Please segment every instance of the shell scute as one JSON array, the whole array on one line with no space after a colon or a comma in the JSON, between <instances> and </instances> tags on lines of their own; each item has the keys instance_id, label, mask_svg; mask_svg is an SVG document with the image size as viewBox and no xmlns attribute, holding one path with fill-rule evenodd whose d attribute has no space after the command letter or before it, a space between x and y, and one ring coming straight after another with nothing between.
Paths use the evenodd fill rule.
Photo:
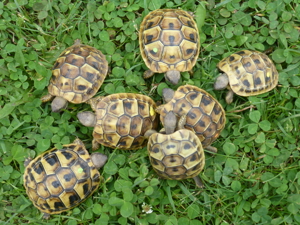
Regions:
<instances>
[{"instance_id":1,"label":"shell scute","mask_svg":"<svg viewBox=\"0 0 300 225\"><path fill-rule=\"evenodd\" d=\"M61 169L57 171L57 178L58 178L60 182L63 187L63 189L69 189L73 188L77 181L77 179L75 175L71 169L67 168L61 168Z\"/></svg>"},{"instance_id":2,"label":"shell scute","mask_svg":"<svg viewBox=\"0 0 300 225\"><path fill-rule=\"evenodd\" d=\"M183 98L181 99L180 99L175 103L174 104L174 112L177 112L174 114L178 114L176 115L181 116L185 114L185 112L191 110L192 108L191 104L186 100L188 99Z\"/></svg>"},{"instance_id":3,"label":"shell scute","mask_svg":"<svg viewBox=\"0 0 300 225\"><path fill-rule=\"evenodd\" d=\"M162 16L156 15L154 17L148 20L145 26L145 29L149 29L158 25L160 22L162 18Z\"/></svg>"},{"instance_id":4,"label":"shell scute","mask_svg":"<svg viewBox=\"0 0 300 225\"><path fill-rule=\"evenodd\" d=\"M158 41L160 37L160 33L161 29L158 27L153 27L153 28L145 30L144 33L144 42L147 44L149 44L153 42Z\"/></svg>"},{"instance_id":5,"label":"shell scute","mask_svg":"<svg viewBox=\"0 0 300 225\"><path fill-rule=\"evenodd\" d=\"M79 196L89 196L91 192L92 189L93 191L92 183L91 179L85 179L87 180L82 180L77 182L74 187L74 189L75 189Z\"/></svg>"},{"instance_id":6,"label":"shell scute","mask_svg":"<svg viewBox=\"0 0 300 225\"><path fill-rule=\"evenodd\" d=\"M130 135L133 137L137 137L141 132L143 123L143 119L140 115L136 115L138 116L135 116L131 118L130 129Z\"/></svg>"},{"instance_id":7,"label":"shell scute","mask_svg":"<svg viewBox=\"0 0 300 225\"><path fill-rule=\"evenodd\" d=\"M40 182L43 181L44 176L45 178L46 172L42 163L40 163L42 162L38 163L32 168L33 170L31 172L32 177L36 182Z\"/></svg>"},{"instance_id":8,"label":"shell scute","mask_svg":"<svg viewBox=\"0 0 300 225\"><path fill-rule=\"evenodd\" d=\"M149 51L149 60L152 61L156 61L156 62L161 60L164 48L163 44L161 42L157 41L152 43L151 43L145 46L145 49L148 53Z\"/></svg>"},{"instance_id":9,"label":"shell scute","mask_svg":"<svg viewBox=\"0 0 300 225\"><path fill-rule=\"evenodd\" d=\"M65 61L66 65L70 64L69 65L77 66L79 68L85 64L85 60L84 57L83 57L79 55L69 55L65 57ZM54 66L57 67L57 66L58 65Z\"/></svg>"},{"instance_id":10,"label":"shell scute","mask_svg":"<svg viewBox=\"0 0 300 225\"><path fill-rule=\"evenodd\" d=\"M181 32L177 30L163 30L161 33L161 41L164 46L177 46L181 43L183 38ZM177 49L176 49L177 51L179 50Z\"/></svg>"},{"instance_id":11,"label":"shell scute","mask_svg":"<svg viewBox=\"0 0 300 225\"><path fill-rule=\"evenodd\" d=\"M40 183L37 185L36 192L36 198L41 197L45 199L51 196L52 193L49 192L47 188L46 183ZM59 192L60 193L63 191Z\"/></svg>"},{"instance_id":12,"label":"shell scute","mask_svg":"<svg viewBox=\"0 0 300 225\"><path fill-rule=\"evenodd\" d=\"M61 72L60 70L62 77L64 77L68 78L73 79L77 77L78 77L79 71L80 71L78 67L74 65L66 63L61 66Z\"/></svg>"},{"instance_id":13,"label":"shell scute","mask_svg":"<svg viewBox=\"0 0 300 225\"><path fill-rule=\"evenodd\" d=\"M182 23L179 18L173 17L167 17L167 15L165 15L165 17L161 20L160 25L161 29L164 30L180 30L182 26Z\"/></svg>"},{"instance_id":14,"label":"shell scute","mask_svg":"<svg viewBox=\"0 0 300 225\"><path fill-rule=\"evenodd\" d=\"M120 117L117 122L117 133L121 136L125 136L129 135L130 130L131 126L130 127L131 121L131 117L127 116L128 115L124 115Z\"/></svg>"},{"instance_id":15,"label":"shell scute","mask_svg":"<svg viewBox=\"0 0 300 225\"><path fill-rule=\"evenodd\" d=\"M181 31L182 31L183 36L187 41L188 39L188 43L191 42L193 43L189 43L195 48L196 51L197 46L198 34L195 29L188 27L184 26Z\"/></svg>"},{"instance_id":16,"label":"shell scute","mask_svg":"<svg viewBox=\"0 0 300 225\"><path fill-rule=\"evenodd\" d=\"M121 148L126 148L126 146L132 146L133 148L133 143L135 138L127 135L128 136L125 136L121 137L119 141L117 146L115 146L119 148L123 149Z\"/></svg>"}]
</instances>

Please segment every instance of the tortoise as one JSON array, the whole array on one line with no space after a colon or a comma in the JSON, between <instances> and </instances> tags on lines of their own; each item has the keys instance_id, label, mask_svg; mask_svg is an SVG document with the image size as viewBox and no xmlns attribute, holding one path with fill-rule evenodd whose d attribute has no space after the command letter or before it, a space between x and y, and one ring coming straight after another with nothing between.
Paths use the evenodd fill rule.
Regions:
<instances>
[{"instance_id":1,"label":"tortoise","mask_svg":"<svg viewBox=\"0 0 300 225\"><path fill-rule=\"evenodd\" d=\"M42 102L50 101L55 96L56 96L52 102L51 106L53 112L58 112L62 109L66 108L69 101L70 102L76 104L82 103L87 101L95 95L101 86L107 74L108 68L108 62L102 52L91 46L81 44L80 40L76 40L74 45L64 50L56 61L52 70L52 75L48 89L49 94L41 98Z\"/></svg>"},{"instance_id":2,"label":"tortoise","mask_svg":"<svg viewBox=\"0 0 300 225\"><path fill-rule=\"evenodd\" d=\"M97 99L98 102L91 101L94 106L96 113L94 113L87 111L78 113L77 116L80 122L85 126L94 127L93 136L93 149L97 149L100 143L101 144L108 147L126 150L135 150L146 146L146 140L143 134L148 130L153 129L157 129L158 125L157 117L155 112L156 106L155 102L149 97L144 95L131 93L116 93L118 94L113 94Z\"/></svg>"},{"instance_id":3,"label":"tortoise","mask_svg":"<svg viewBox=\"0 0 300 225\"><path fill-rule=\"evenodd\" d=\"M147 70L144 74L144 78L148 78L154 75L154 73L165 73L165 79L176 86L180 79L180 72L190 71L196 63L200 50L200 41L198 28L191 14L183 10L177 9L158 9L149 13L143 20L140 26L139 35L139 44L142 57L146 65L151 70Z\"/></svg>"},{"instance_id":4,"label":"tortoise","mask_svg":"<svg viewBox=\"0 0 300 225\"><path fill-rule=\"evenodd\" d=\"M205 154L201 142L195 133L183 127L183 122L186 118L186 114L182 116L181 123L177 123L177 117L173 111L169 111L164 118L164 122L165 128L159 133L152 130L147 131L145 135L149 138L147 148L150 161L155 172L162 178L174 180L181 180L190 178L194 179L197 186L201 188L204 186L198 175L203 169L205 164ZM176 127L178 131L174 131Z\"/></svg>"},{"instance_id":5,"label":"tortoise","mask_svg":"<svg viewBox=\"0 0 300 225\"><path fill-rule=\"evenodd\" d=\"M89 154L81 140L77 139L72 143L65 146L61 149L54 148L49 150L38 156L34 160L29 159L25 160L24 164L26 168L23 178L24 185L27 194L34 206L44 213L44 218L48 219L51 214L58 214L68 210L77 206L90 196L94 192L98 189L100 182L100 174L98 169L104 165L107 159L107 156L100 153Z\"/></svg>"},{"instance_id":6,"label":"tortoise","mask_svg":"<svg viewBox=\"0 0 300 225\"><path fill-rule=\"evenodd\" d=\"M211 95L202 89L192 85L185 85L180 87L175 91L171 90L173 89L167 88L163 89L163 98L166 104L159 106L156 110L160 115L160 119L163 124L164 122L164 118L168 112L173 111L178 118L182 118L183 115L186 115L186 119L184 123L185 128L192 131L196 133L202 144L203 148L212 151L216 152L218 150L210 145L214 142L219 136L222 130L224 129L226 120L225 112L221 104Z\"/></svg>"},{"instance_id":7,"label":"tortoise","mask_svg":"<svg viewBox=\"0 0 300 225\"><path fill-rule=\"evenodd\" d=\"M220 70L225 72L219 76L218 76L214 84L214 90L221 90L227 87L229 90L226 96L226 101L229 105L233 100L233 93L242 96L250 96L257 95L268 92L273 89L277 85L278 81L278 72L274 64L268 56L262 52L250 50L241 50L221 60L217 65Z\"/></svg>"}]
</instances>

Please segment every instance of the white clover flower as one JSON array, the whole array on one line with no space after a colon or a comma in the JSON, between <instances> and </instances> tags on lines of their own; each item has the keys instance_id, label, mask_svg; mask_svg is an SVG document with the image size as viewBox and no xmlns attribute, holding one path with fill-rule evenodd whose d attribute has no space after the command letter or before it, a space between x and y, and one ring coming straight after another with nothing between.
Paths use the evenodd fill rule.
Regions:
<instances>
[{"instance_id":1,"label":"white clover flower","mask_svg":"<svg viewBox=\"0 0 300 225\"><path fill-rule=\"evenodd\" d=\"M144 212L147 214L149 214L153 212L152 207L151 205L148 205L143 202L142 207L143 210L141 211Z\"/></svg>"}]
</instances>

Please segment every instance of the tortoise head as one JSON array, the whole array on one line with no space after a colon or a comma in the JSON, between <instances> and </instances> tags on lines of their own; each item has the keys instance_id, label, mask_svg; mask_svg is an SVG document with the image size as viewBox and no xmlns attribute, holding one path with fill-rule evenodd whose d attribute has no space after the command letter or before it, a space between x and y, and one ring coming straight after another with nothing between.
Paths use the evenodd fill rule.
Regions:
<instances>
[{"instance_id":1,"label":"tortoise head","mask_svg":"<svg viewBox=\"0 0 300 225\"><path fill-rule=\"evenodd\" d=\"M176 70L172 70L165 73L165 79L171 83L171 84L176 85L177 85L180 79L180 72Z\"/></svg>"},{"instance_id":2,"label":"tortoise head","mask_svg":"<svg viewBox=\"0 0 300 225\"><path fill-rule=\"evenodd\" d=\"M169 134L174 133L175 130L177 126L177 118L174 112L172 111L171 111L167 113L164 119L164 125L166 134Z\"/></svg>"},{"instance_id":3,"label":"tortoise head","mask_svg":"<svg viewBox=\"0 0 300 225\"><path fill-rule=\"evenodd\" d=\"M80 123L84 125L84 126L91 127L95 127L96 123L96 115L92 112L86 111L84 112L79 112L77 115L78 120L79 118Z\"/></svg>"},{"instance_id":4,"label":"tortoise head","mask_svg":"<svg viewBox=\"0 0 300 225\"><path fill-rule=\"evenodd\" d=\"M214 89L217 90L222 90L226 88L227 87L229 83L229 79L226 73L224 73L219 76L217 78L214 84Z\"/></svg>"},{"instance_id":5,"label":"tortoise head","mask_svg":"<svg viewBox=\"0 0 300 225\"><path fill-rule=\"evenodd\" d=\"M93 153L91 156L91 159L96 168L99 169L104 166L106 162L108 157L105 155L101 153L95 152L97 153Z\"/></svg>"},{"instance_id":6,"label":"tortoise head","mask_svg":"<svg viewBox=\"0 0 300 225\"><path fill-rule=\"evenodd\" d=\"M162 92L164 102L167 103L171 101L175 93L175 91L169 88L164 88Z\"/></svg>"},{"instance_id":7,"label":"tortoise head","mask_svg":"<svg viewBox=\"0 0 300 225\"><path fill-rule=\"evenodd\" d=\"M67 100L62 97L58 97L58 96L54 98L51 104L52 112L60 112L61 110L62 109L63 109L67 108L68 102Z\"/></svg>"}]
</instances>

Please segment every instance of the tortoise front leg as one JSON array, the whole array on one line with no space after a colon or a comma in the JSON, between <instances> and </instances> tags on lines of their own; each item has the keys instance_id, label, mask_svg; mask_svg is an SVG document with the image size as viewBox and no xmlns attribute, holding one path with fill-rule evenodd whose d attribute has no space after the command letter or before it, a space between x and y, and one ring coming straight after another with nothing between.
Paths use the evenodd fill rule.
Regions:
<instances>
[{"instance_id":1,"label":"tortoise front leg","mask_svg":"<svg viewBox=\"0 0 300 225\"><path fill-rule=\"evenodd\" d=\"M165 105L161 105L155 108L155 112L159 114L161 113Z\"/></svg>"},{"instance_id":2,"label":"tortoise front leg","mask_svg":"<svg viewBox=\"0 0 300 225\"><path fill-rule=\"evenodd\" d=\"M146 79L152 77L154 74L154 72L150 70L148 70L144 72L143 77Z\"/></svg>"},{"instance_id":3,"label":"tortoise front leg","mask_svg":"<svg viewBox=\"0 0 300 225\"><path fill-rule=\"evenodd\" d=\"M98 142L94 139L93 138L92 145L92 149L93 151L97 150L100 146Z\"/></svg>"},{"instance_id":4,"label":"tortoise front leg","mask_svg":"<svg viewBox=\"0 0 300 225\"><path fill-rule=\"evenodd\" d=\"M43 96L40 98L42 102L47 102L53 99L54 97L54 96L50 94L46 94L48 95Z\"/></svg>"},{"instance_id":5,"label":"tortoise front leg","mask_svg":"<svg viewBox=\"0 0 300 225\"><path fill-rule=\"evenodd\" d=\"M231 88L229 88L229 90L226 95L225 99L227 104L231 104L233 101L234 92L233 92Z\"/></svg>"},{"instance_id":6,"label":"tortoise front leg","mask_svg":"<svg viewBox=\"0 0 300 225\"><path fill-rule=\"evenodd\" d=\"M96 111L97 106L98 102L99 102L105 97L103 96L99 96L92 98L85 102L88 104L90 104L91 107L93 111Z\"/></svg>"}]
</instances>

